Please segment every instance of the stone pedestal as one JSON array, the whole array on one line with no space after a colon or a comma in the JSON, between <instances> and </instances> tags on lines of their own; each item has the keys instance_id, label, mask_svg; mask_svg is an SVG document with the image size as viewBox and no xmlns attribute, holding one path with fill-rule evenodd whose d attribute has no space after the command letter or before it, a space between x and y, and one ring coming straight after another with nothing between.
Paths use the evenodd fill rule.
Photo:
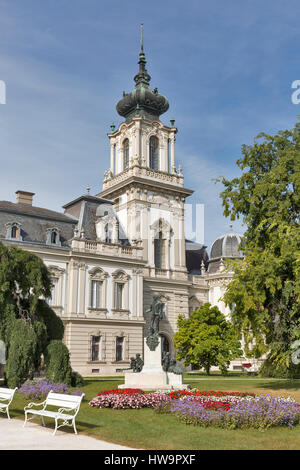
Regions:
<instances>
[{"instance_id":1,"label":"stone pedestal","mask_svg":"<svg viewBox=\"0 0 300 470\"><path fill-rule=\"evenodd\" d=\"M125 383L118 388L139 388L145 391L158 390L179 390L188 388L188 385L182 385L182 375L171 373L166 373L163 369L161 363L161 340L159 337L159 343L155 350L151 351L144 338L144 365L142 371L137 373L130 372L125 374Z\"/></svg>"}]
</instances>

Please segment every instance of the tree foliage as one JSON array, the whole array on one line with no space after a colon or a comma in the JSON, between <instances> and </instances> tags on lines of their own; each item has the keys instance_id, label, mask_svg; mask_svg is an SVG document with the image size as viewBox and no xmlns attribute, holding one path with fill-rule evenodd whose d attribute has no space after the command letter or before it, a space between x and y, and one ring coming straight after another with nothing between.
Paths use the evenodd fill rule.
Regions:
<instances>
[{"instance_id":1,"label":"tree foliage","mask_svg":"<svg viewBox=\"0 0 300 470\"><path fill-rule=\"evenodd\" d=\"M234 327L231 322L226 320L226 318L217 307L211 307L208 302L198 309L192 312L189 318L185 319L180 315L178 318L178 330L174 336L174 345L177 350L177 360L184 360L184 366L192 365L200 368L204 368L207 374L209 374L211 367L216 365L225 374L231 360L242 355L239 338Z\"/></svg>"},{"instance_id":2,"label":"tree foliage","mask_svg":"<svg viewBox=\"0 0 300 470\"><path fill-rule=\"evenodd\" d=\"M279 366L291 367L291 347L294 341L300 339L300 239L299 226L300 204L300 122L291 130L281 131L273 136L262 133L255 138L252 146L242 146L242 158L236 161L243 175L230 181L223 177L219 179L224 186L221 196L225 215L233 220L241 217L246 228L243 242L244 260L229 263L229 267L234 271L234 278L228 287L224 296L224 301L231 308L233 321L244 335L247 355L258 357L267 352L270 360L274 361Z\"/></svg>"},{"instance_id":3,"label":"tree foliage","mask_svg":"<svg viewBox=\"0 0 300 470\"><path fill-rule=\"evenodd\" d=\"M45 355L46 372L46 376L51 382L58 383L63 382L70 386L72 381L72 370L70 365L68 348L59 340L52 340L46 348Z\"/></svg>"},{"instance_id":4,"label":"tree foliage","mask_svg":"<svg viewBox=\"0 0 300 470\"><path fill-rule=\"evenodd\" d=\"M62 342L64 327L61 320L43 299L50 297L52 284L50 274L47 268L39 257L33 254L14 247L7 247L0 243L0 337L4 342L6 346L7 361L5 367L6 380L10 387L20 386L39 367L42 354L46 354L49 343L54 340L58 343L55 354L56 362L64 365L60 372L60 378L67 383L71 384L69 378L72 374L69 357ZM48 363L52 365L52 360L48 351ZM61 353L61 359L58 358Z\"/></svg>"}]
</instances>

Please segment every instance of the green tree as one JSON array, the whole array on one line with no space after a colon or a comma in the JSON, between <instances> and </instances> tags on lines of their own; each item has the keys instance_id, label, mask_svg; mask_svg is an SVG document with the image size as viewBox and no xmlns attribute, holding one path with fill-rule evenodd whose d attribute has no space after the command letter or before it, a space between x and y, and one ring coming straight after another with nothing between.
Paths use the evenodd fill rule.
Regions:
<instances>
[{"instance_id":1,"label":"green tree","mask_svg":"<svg viewBox=\"0 0 300 470\"><path fill-rule=\"evenodd\" d=\"M69 356L65 351L66 347L62 343L64 328L61 320L42 298L50 297L52 284L50 274L47 268L39 257L33 254L14 247L7 247L0 243L0 337L4 342L6 346L7 361L5 367L6 380L10 387L20 386L39 367L42 354L46 354L47 347L52 340L56 340L62 346L57 346L56 363L60 362L66 365L61 369L60 378L64 381L70 382L69 375L80 382L80 376L75 376L71 369L69 361ZM61 359L58 358L61 353Z\"/></svg>"},{"instance_id":2,"label":"green tree","mask_svg":"<svg viewBox=\"0 0 300 470\"><path fill-rule=\"evenodd\" d=\"M8 383L11 388L18 387L28 379L29 374L32 373L35 368L35 364L38 350L38 346L37 337L34 329L27 323L20 319L17 319L14 324L11 334L9 354L7 362L5 366L5 370Z\"/></svg>"},{"instance_id":3,"label":"green tree","mask_svg":"<svg viewBox=\"0 0 300 470\"><path fill-rule=\"evenodd\" d=\"M178 318L178 330L174 336L174 345L177 350L177 360L184 360L184 366L192 365L200 368L204 368L208 375L212 366L218 366L223 373L226 373L231 360L242 355L239 337L234 327L231 322L226 320L226 318L217 307L212 307L208 302L198 309L192 312L189 318L185 319L180 315Z\"/></svg>"},{"instance_id":4,"label":"green tree","mask_svg":"<svg viewBox=\"0 0 300 470\"><path fill-rule=\"evenodd\" d=\"M69 354L68 348L59 340L53 340L47 347L45 353L46 376L50 381L58 383L65 382L69 387L72 383L72 370L70 365Z\"/></svg>"},{"instance_id":5,"label":"green tree","mask_svg":"<svg viewBox=\"0 0 300 470\"><path fill-rule=\"evenodd\" d=\"M223 301L232 309L232 320L244 335L246 355L258 357L268 351L268 358L278 367L291 367L291 349L293 342L300 339L300 239L299 225L300 205L300 122L291 130L281 131L273 137L264 133L257 136L251 146L242 145L242 158L236 161L243 175L228 181L223 177L217 180L223 183L225 188L221 194L225 215L233 220L241 218L246 228L244 235L243 248L245 255L244 261L229 262L229 267L233 270L234 276L226 291Z\"/></svg>"}]
</instances>

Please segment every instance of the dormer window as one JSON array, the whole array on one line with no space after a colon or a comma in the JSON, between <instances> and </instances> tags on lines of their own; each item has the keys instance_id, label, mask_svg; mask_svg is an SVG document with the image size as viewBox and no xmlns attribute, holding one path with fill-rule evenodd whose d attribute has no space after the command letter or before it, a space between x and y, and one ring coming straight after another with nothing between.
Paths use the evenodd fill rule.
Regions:
<instances>
[{"instance_id":1,"label":"dormer window","mask_svg":"<svg viewBox=\"0 0 300 470\"><path fill-rule=\"evenodd\" d=\"M51 228L47 230L47 242L46 240L47 245L52 245L61 246L60 234L60 230L57 228Z\"/></svg>"},{"instance_id":2,"label":"dormer window","mask_svg":"<svg viewBox=\"0 0 300 470\"><path fill-rule=\"evenodd\" d=\"M112 234L110 224L107 223L105 226L105 242L107 243L111 243L112 241Z\"/></svg>"},{"instance_id":3,"label":"dormer window","mask_svg":"<svg viewBox=\"0 0 300 470\"><path fill-rule=\"evenodd\" d=\"M6 238L8 239L22 241L21 230L21 224L17 222L12 222L14 223L7 223L6 226Z\"/></svg>"},{"instance_id":4,"label":"dormer window","mask_svg":"<svg viewBox=\"0 0 300 470\"><path fill-rule=\"evenodd\" d=\"M11 238L17 239L19 235L19 228L15 225L14 225L11 230Z\"/></svg>"}]
</instances>

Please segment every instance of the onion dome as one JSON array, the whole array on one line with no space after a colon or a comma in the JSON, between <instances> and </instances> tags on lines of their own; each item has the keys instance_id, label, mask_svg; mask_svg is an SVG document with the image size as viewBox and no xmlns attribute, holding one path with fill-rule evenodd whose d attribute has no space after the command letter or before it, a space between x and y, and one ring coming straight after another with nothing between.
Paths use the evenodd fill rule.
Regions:
<instances>
[{"instance_id":1,"label":"onion dome","mask_svg":"<svg viewBox=\"0 0 300 470\"><path fill-rule=\"evenodd\" d=\"M159 116L168 110L169 106L167 98L158 93L157 87L153 90L149 89L149 85L151 78L146 69L146 60L143 48L143 29L141 29L141 47L139 55L139 71L134 78L135 84L135 89L130 93L123 92L123 98L117 103L116 107L118 114L126 118L126 122L128 122L135 117L142 117L151 121L159 118Z\"/></svg>"},{"instance_id":2,"label":"onion dome","mask_svg":"<svg viewBox=\"0 0 300 470\"><path fill-rule=\"evenodd\" d=\"M223 263L223 259L243 259L243 252L239 249L242 241L242 236L232 231L232 226L231 226L231 231L215 240L211 246L209 264L209 272L212 273L218 271L219 267Z\"/></svg>"}]
</instances>

